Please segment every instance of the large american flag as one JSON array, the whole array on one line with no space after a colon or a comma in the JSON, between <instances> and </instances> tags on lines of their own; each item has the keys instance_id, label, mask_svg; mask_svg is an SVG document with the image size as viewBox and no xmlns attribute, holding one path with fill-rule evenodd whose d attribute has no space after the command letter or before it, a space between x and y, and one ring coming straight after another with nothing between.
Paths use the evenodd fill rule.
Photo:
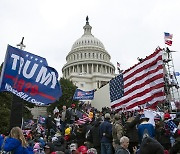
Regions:
<instances>
[{"instance_id":1,"label":"large american flag","mask_svg":"<svg viewBox=\"0 0 180 154\"><path fill-rule=\"evenodd\" d=\"M162 55L162 51L163 50L158 47L155 51L154 53L149 56L148 56L141 62L135 65L129 69L120 74L116 77L114 79L110 80L110 92L111 108L115 110L119 110L123 109L130 110L138 106L142 106L148 104L148 106L156 105L157 103L163 101L165 98L164 91L163 66Z\"/></svg>"}]
</instances>

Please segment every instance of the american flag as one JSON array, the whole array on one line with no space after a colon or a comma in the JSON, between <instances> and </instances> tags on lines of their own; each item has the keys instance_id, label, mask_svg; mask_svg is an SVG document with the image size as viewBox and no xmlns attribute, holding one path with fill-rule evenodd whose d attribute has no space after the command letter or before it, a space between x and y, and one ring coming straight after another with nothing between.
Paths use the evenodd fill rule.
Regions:
<instances>
[{"instance_id":1,"label":"american flag","mask_svg":"<svg viewBox=\"0 0 180 154\"><path fill-rule=\"evenodd\" d=\"M169 45L170 47L172 45L172 41L170 40L165 40L165 44Z\"/></svg>"},{"instance_id":2,"label":"american flag","mask_svg":"<svg viewBox=\"0 0 180 154\"><path fill-rule=\"evenodd\" d=\"M172 39L173 35L174 34L172 34L165 32L164 33L164 39Z\"/></svg>"},{"instance_id":3,"label":"american flag","mask_svg":"<svg viewBox=\"0 0 180 154\"><path fill-rule=\"evenodd\" d=\"M83 114L83 117L78 119L79 120L75 121L76 124L81 125L86 123L87 122L92 121L92 119L87 116L88 115Z\"/></svg>"},{"instance_id":4,"label":"american flag","mask_svg":"<svg viewBox=\"0 0 180 154\"><path fill-rule=\"evenodd\" d=\"M163 50L158 47L155 51L154 53L147 57L141 62L135 65L121 74L114 78L114 79L110 80L110 95L111 105L112 109L117 110L125 109L127 110L131 110L136 107L147 103L151 105L155 105L159 102L163 101L165 99L164 92L164 87L163 70L162 51Z\"/></svg>"},{"instance_id":5,"label":"american flag","mask_svg":"<svg viewBox=\"0 0 180 154\"><path fill-rule=\"evenodd\" d=\"M171 46L172 44L172 40L173 34L172 34L165 32L164 33L165 44L168 44L166 45Z\"/></svg>"}]
</instances>

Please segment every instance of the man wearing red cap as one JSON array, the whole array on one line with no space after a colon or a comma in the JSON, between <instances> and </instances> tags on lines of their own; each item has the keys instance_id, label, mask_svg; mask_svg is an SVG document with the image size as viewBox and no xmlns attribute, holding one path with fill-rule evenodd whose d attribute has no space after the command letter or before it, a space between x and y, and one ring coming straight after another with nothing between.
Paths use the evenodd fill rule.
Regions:
<instances>
[{"instance_id":1,"label":"man wearing red cap","mask_svg":"<svg viewBox=\"0 0 180 154\"><path fill-rule=\"evenodd\" d=\"M73 124L75 122L77 114L76 113L77 109L76 111L76 105L74 104L71 105L70 114L70 124Z\"/></svg>"},{"instance_id":2,"label":"man wearing red cap","mask_svg":"<svg viewBox=\"0 0 180 154\"><path fill-rule=\"evenodd\" d=\"M161 116L157 114L154 118L155 126L155 139L163 146L165 150L168 150L170 147L170 137L168 133L166 135L165 126L164 128L164 123L161 118Z\"/></svg>"},{"instance_id":3,"label":"man wearing red cap","mask_svg":"<svg viewBox=\"0 0 180 154\"><path fill-rule=\"evenodd\" d=\"M175 142L175 141L174 137L173 137L176 132L178 129L176 125L171 118L171 117L169 113L165 113L164 115L164 119L165 127L166 131L169 131L170 135L171 148L174 144Z\"/></svg>"}]
</instances>

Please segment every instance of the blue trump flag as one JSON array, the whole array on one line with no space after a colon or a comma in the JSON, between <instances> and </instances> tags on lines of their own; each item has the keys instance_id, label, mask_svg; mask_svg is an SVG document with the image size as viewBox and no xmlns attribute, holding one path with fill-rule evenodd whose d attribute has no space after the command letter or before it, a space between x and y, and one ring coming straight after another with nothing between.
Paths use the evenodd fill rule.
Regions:
<instances>
[{"instance_id":1,"label":"blue trump flag","mask_svg":"<svg viewBox=\"0 0 180 154\"><path fill-rule=\"evenodd\" d=\"M75 94L74 92L73 100L92 100L94 97L94 90L89 91L85 91L78 89L76 89Z\"/></svg>"},{"instance_id":2,"label":"blue trump flag","mask_svg":"<svg viewBox=\"0 0 180 154\"><path fill-rule=\"evenodd\" d=\"M16 95L26 101L33 103L37 105L46 105L54 102L61 97L62 93L61 87L59 82L58 79L58 74L56 70L55 69L48 66L46 59L33 54L8 45L8 46L5 59L2 70L0 80L0 92L4 91L8 91Z\"/></svg>"},{"instance_id":3,"label":"blue trump flag","mask_svg":"<svg viewBox=\"0 0 180 154\"><path fill-rule=\"evenodd\" d=\"M174 72L175 76L180 76L180 72Z\"/></svg>"}]
</instances>

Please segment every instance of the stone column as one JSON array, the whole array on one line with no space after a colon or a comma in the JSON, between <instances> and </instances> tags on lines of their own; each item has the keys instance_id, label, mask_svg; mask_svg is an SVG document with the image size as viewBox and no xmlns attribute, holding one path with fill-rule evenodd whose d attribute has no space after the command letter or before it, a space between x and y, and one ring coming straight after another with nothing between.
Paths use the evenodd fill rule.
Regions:
<instances>
[{"instance_id":1,"label":"stone column","mask_svg":"<svg viewBox=\"0 0 180 154\"><path fill-rule=\"evenodd\" d=\"M98 65L97 63L96 72L98 72Z\"/></svg>"},{"instance_id":2,"label":"stone column","mask_svg":"<svg viewBox=\"0 0 180 154\"><path fill-rule=\"evenodd\" d=\"M84 65L82 63L82 73L84 73L84 66L83 68Z\"/></svg>"},{"instance_id":3,"label":"stone column","mask_svg":"<svg viewBox=\"0 0 180 154\"><path fill-rule=\"evenodd\" d=\"M93 72L93 65L92 63L92 69L91 67L92 70L92 74Z\"/></svg>"},{"instance_id":4,"label":"stone column","mask_svg":"<svg viewBox=\"0 0 180 154\"><path fill-rule=\"evenodd\" d=\"M77 72L79 75L80 72L80 68L78 64L77 66Z\"/></svg>"},{"instance_id":5,"label":"stone column","mask_svg":"<svg viewBox=\"0 0 180 154\"><path fill-rule=\"evenodd\" d=\"M107 66L105 66L105 73L107 73Z\"/></svg>"},{"instance_id":6,"label":"stone column","mask_svg":"<svg viewBox=\"0 0 180 154\"><path fill-rule=\"evenodd\" d=\"M89 74L89 65L87 63L87 74Z\"/></svg>"},{"instance_id":7,"label":"stone column","mask_svg":"<svg viewBox=\"0 0 180 154\"><path fill-rule=\"evenodd\" d=\"M73 64L73 68L72 72L76 72L75 71L74 69L75 69Z\"/></svg>"}]
</instances>

